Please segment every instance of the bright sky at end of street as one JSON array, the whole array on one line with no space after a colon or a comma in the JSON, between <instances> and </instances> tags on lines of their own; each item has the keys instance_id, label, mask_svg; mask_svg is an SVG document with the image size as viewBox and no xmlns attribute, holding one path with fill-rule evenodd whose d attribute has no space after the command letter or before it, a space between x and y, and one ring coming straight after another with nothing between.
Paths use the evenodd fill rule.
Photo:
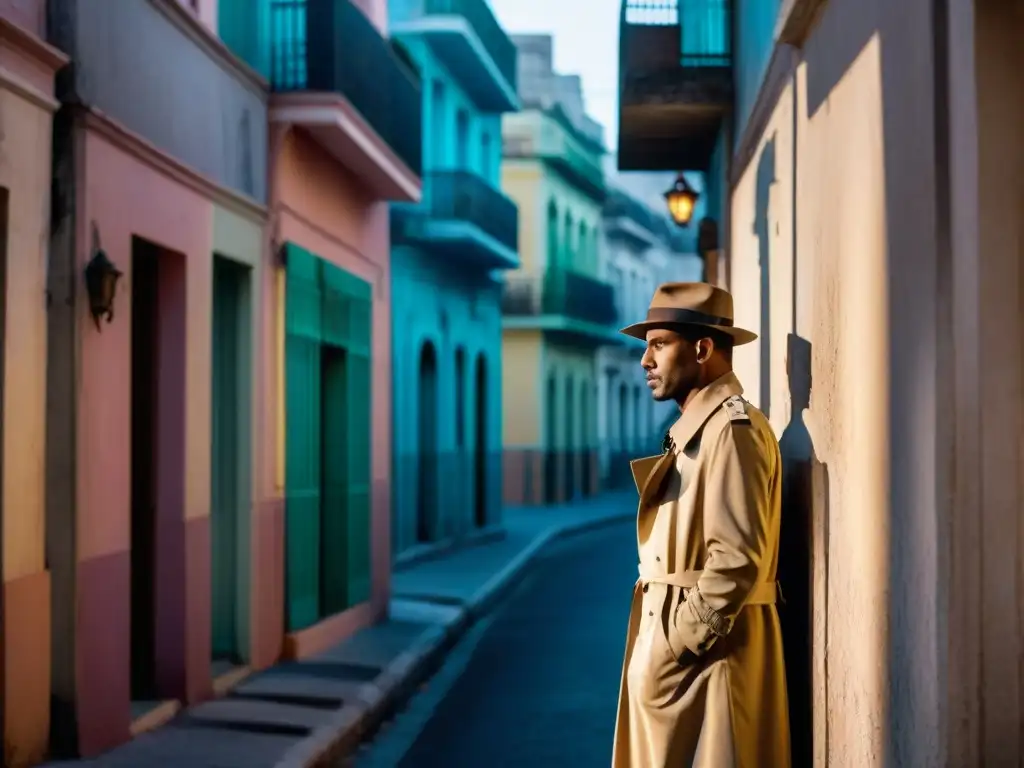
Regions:
<instances>
[{"instance_id":1,"label":"bright sky at end of street","mask_svg":"<svg viewBox=\"0 0 1024 768\"><path fill-rule=\"evenodd\" d=\"M581 75L587 112L604 126L606 146L614 152L617 134L618 67L618 31L621 0L488 0L498 20L508 34L540 33L553 35L554 41L554 69L563 74Z\"/></svg>"}]
</instances>

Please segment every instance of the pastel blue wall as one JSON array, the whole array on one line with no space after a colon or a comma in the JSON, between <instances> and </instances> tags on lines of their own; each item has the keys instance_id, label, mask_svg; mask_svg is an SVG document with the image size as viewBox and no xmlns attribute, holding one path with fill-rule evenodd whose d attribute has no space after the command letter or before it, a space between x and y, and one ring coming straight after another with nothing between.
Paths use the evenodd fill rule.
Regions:
<instances>
[{"instance_id":1,"label":"pastel blue wall","mask_svg":"<svg viewBox=\"0 0 1024 768\"><path fill-rule=\"evenodd\" d=\"M734 54L736 101L734 138L739 141L750 115L758 92L767 70L774 44L774 34L780 7L780 0L734 0L735 47Z\"/></svg>"},{"instance_id":2,"label":"pastel blue wall","mask_svg":"<svg viewBox=\"0 0 1024 768\"><path fill-rule=\"evenodd\" d=\"M447 71L432 55L427 45L420 38L402 41L420 68L424 98L424 170L470 170L500 189L501 140L501 115L479 113Z\"/></svg>"},{"instance_id":3,"label":"pastel blue wall","mask_svg":"<svg viewBox=\"0 0 1024 768\"><path fill-rule=\"evenodd\" d=\"M392 541L396 555L417 545L419 474L425 465L420 456L419 363L424 344L430 342L437 356L437 490L435 540L458 538L475 528L475 479L472 460L476 446L477 360L485 360L486 445L482 446L487 455L487 524L500 521L502 428L500 283L492 279L487 269L474 269L464 263L450 264L442 247L428 250L400 244L392 248L394 469ZM479 114L451 76L419 37L401 41L420 68L424 103L424 202L430 201L430 170L470 170L500 190L501 135L499 114ZM460 379L456 370L457 351L462 349L465 363ZM460 415L464 427L461 447L458 438Z\"/></svg>"}]
</instances>

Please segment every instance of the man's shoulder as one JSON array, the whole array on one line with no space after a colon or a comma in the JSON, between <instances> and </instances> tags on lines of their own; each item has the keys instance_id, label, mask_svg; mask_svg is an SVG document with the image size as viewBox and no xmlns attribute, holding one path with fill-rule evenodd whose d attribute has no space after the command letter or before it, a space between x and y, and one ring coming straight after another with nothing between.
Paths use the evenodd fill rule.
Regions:
<instances>
[{"instance_id":1,"label":"man's shoulder","mask_svg":"<svg viewBox=\"0 0 1024 768\"><path fill-rule=\"evenodd\" d=\"M716 438L730 439L745 442L753 441L759 444L769 444L775 441L774 433L766 416L757 407L738 394L727 398L711 417L705 427L702 442L709 443L717 442Z\"/></svg>"}]
</instances>

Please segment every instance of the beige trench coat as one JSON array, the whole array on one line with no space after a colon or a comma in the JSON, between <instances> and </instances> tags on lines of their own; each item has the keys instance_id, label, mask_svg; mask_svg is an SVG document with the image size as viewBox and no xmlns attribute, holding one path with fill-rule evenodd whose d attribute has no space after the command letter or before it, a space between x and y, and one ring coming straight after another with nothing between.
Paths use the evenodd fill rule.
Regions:
<instances>
[{"instance_id":1,"label":"beige trench coat","mask_svg":"<svg viewBox=\"0 0 1024 768\"><path fill-rule=\"evenodd\" d=\"M615 768L789 768L790 742L782 638L775 604L781 497L781 459L777 441L765 415L739 397L743 388L731 372L699 392L670 431L673 447L666 454L631 462L640 496L637 525L641 577L634 587L621 681L612 764Z\"/></svg>"}]
</instances>

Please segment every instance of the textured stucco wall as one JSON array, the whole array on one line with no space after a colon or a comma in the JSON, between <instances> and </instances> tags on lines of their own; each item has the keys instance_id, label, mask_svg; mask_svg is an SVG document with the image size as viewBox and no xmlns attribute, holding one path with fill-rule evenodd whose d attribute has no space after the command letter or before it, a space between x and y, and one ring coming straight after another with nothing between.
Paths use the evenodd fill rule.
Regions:
<instances>
[{"instance_id":1,"label":"textured stucco wall","mask_svg":"<svg viewBox=\"0 0 1024 768\"><path fill-rule=\"evenodd\" d=\"M936 621L939 614L936 483L935 192L930 3L914 0L897 11L884 2L831 2L801 51L800 62L778 100L751 161L733 192L731 218L731 280L739 323L760 332L763 340L737 350L736 367L751 400L766 410L781 439L799 443L809 463L814 749L817 766L934 765L940 753L940 669Z\"/></svg>"}]
</instances>

